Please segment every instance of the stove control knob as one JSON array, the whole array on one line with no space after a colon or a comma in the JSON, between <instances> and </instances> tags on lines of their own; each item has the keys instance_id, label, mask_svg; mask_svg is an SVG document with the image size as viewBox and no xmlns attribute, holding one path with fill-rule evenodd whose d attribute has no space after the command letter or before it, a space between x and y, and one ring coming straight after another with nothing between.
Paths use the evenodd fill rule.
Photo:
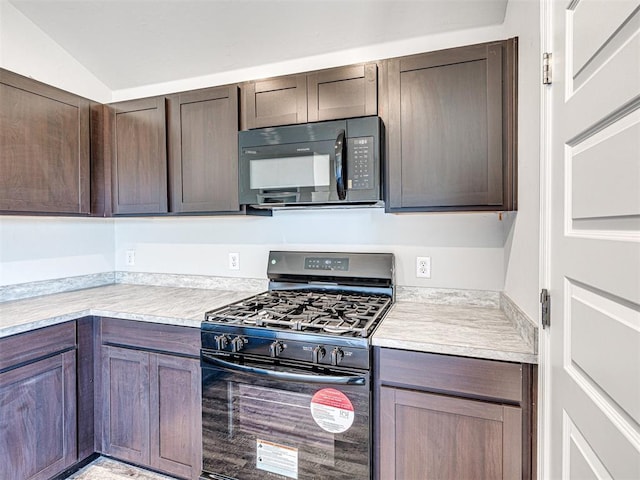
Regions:
<instances>
[{"instance_id":1,"label":"stove control knob","mask_svg":"<svg viewBox=\"0 0 640 480\"><path fill-rule=\"evenodd\" d=\"M283 342L279 341L274 341L274 342L270 344L269 351L271 357L275 358L279 356L279 355L284 349L285 348Z\"/></svg>"},{"instance_id":2,"label":"stove control knob","mask_svg":"<svg viewBox=\"0 0 640 480\"><path fill-rule=\"evenodd\" d=\"M338 347L335 347L331 352L331 365L335 366L339 365L339 364L344 356L344 352Z\"/></svg>"},{"instance_id":3,"label":"stove control knob","mask_svg":"<svg viewBox=\"0 0 640 480\"><path fill-rule=\"evenodd\" d=\"M313 349L312 354L312 360L314 364L318 364L320 359L324 358L326 352L325 348L319 345Z\"/></svg>"},{"instance_id":4,"label":"stove control knob","mask_svg":"<svg viewBox=\"0 0 640 480\"><path fill-rule=\"evenodd\" d=\"M232 351L235 353L241 351L248 342L247 338L240 336L236 336L231 342Z\"/></svg>"},{"instance_id":5,"label":"stove control knob","mask_svg":"<svg viewBox=\"0 0 640 480\"><path fill-rule=\"evenodd\" d=\"M215 336L214 339L216 343L216 349L219 350L224 350L229 343L229 336L225 334L221 334L223 335Z\"/></svg>"}]
</instances>

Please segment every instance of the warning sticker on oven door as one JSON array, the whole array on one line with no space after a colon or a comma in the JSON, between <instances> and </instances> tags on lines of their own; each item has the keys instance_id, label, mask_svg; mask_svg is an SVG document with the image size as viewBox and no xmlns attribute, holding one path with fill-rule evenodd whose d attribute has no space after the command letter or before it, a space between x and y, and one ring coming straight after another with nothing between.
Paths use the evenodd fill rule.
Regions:
<instances>
[{"instance_id":1,"label":"warning sticker on oven door","mask_svg":"<svg viewBox=\"0 0 640 480\"><path fill-rule=\"evenodd\" d=\"M316 423L324 430L331 433L342 433L349 429L353 423L354 419L354 409L352 404L348 397L343 393L333 388L326 388L318 391L313 395L310 406L312 416Z\"/></svg>"},{"instance_id":2,"label":"warning sticker on oven door","mask_svg":"<svg viewBox=\"0 0 640 480\"><path fill-rule=\"evenodd\" d=\"M256 468L295 479L298 479L298 449L282 445L259 439L256 440L257 445Z\"/></svg>"}]
</instances>

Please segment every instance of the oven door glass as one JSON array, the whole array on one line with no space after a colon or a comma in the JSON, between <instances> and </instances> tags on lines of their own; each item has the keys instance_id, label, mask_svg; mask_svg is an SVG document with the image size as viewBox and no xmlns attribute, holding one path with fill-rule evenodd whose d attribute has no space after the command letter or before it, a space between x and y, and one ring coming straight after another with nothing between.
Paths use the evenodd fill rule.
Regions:
<instances>
[{"instance_id":1,"label":"oven door glass","mask_svg":"<svg viewBox=\"0 0 640 480\"><path fill-rule=\"evenodd\" d=\"M244 480L283 479L368 479L370 475L370 389L368 373L340 372L333 371L323 376L300 367L267 365L246 362L241 366L254 371L240 371L218 364L215 354L202 354L203 390L203 478L227 478ZM286 379L278 378L278 374L284 375Z\"/></svg>"}]
</instances>

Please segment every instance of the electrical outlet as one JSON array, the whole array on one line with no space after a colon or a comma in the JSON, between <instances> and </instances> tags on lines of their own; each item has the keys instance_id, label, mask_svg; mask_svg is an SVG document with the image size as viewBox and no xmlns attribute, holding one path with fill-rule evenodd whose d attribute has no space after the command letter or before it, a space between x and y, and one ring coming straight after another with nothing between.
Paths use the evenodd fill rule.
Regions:
<instances>
[{"instance_id":1,"label":"electrical outlet","mask_svg":"<svg viewBox=\"0 0 640 480\"><path fill-rule=\"evenodd\" d=\"M231 270L238 270L240 269L239 260L239 253L229 253L228 256L228 268Z\"/></svg>"},{"instance_id":2,"label":"electrical outlet","mask_svg":"<svg viewBox=\"0 0 640 480\"><path fill-rule=\"evenodd\" d=\"M425 278L431 278L431 257L416 257L416 277Z\"/></svg>"},{"instance_id":3,"label":"electrical outlet","mask_svg":"<svg viewBox=\"0 0 640 480\"><path fill-rule=\"evenodd\" d=\"M125 261L127 266L135 266L135 250L126 250L126 257Z\"/></svg>"}]
</instances>

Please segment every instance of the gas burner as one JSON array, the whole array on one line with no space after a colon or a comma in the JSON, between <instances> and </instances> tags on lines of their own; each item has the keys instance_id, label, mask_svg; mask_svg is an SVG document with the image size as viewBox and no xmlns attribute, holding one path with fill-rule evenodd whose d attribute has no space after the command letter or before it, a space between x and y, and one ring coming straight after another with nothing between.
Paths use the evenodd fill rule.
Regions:
<instances>
[{"instance_id":1,"label":"gas burner","mask_svg":"<svg viewBox=\"0 0 640 480\"><path fill-rule=\"evenodd\" d=\"M262 327L270 327L311 333L321 332L333 335L346 335L367 337L376 322L392 302L388 295L341 293L307 290L286 290L265 292L206 314L207 321Z\"/></svg>"}]
</instances>

